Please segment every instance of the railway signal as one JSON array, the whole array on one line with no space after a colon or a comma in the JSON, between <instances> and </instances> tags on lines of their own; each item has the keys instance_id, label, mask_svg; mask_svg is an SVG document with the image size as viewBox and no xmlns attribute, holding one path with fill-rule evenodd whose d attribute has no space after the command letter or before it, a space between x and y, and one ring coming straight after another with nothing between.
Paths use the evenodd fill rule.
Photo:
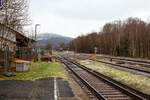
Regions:
<instances>
[{"instance_id":1,"label":"railway signal","mask_svg":"<svg viewBox=\"0 0 150 100\"><path fill-rule=\"evenodd\" d=\"M94 52L96 55L97 51L97 47L94 48Z\"/></svg>"},{"instance_id":2,"label":"railway signal","mask_svg":"<svg viewBox=\"0 0 150 100\"><path fill-rule=\"evenodd\" d=\"M97 51L97 47L94 48L94 54L90 57L95 61Z\"/></svg>"}]
</instances>

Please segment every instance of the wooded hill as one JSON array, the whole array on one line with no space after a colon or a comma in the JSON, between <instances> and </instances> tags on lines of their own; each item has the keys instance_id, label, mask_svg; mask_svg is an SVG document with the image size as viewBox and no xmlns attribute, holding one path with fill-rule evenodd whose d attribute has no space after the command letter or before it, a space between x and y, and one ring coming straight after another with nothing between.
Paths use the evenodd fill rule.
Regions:
<instances>
[{"instance_id":1,"label":"wooded hill","mask_svg":"<svg viewBox=\"0 0 150 100\"><path fill-rule=\"evenodd\" d=\"M138 57L141 58L150 58L150 23L148 23L137 18L128 18L127 20L123 21L118 20L113 22L107 23L106 23L102 29L102 31L98 32L99 33L95 32L90 33L87 35L82 35L73 40L69 45L70 49L80 53L93 53L94 51L94 47L97 47L98 49L98 53L116 56Z\"/></svg>"},{"instance_id":2,"label":"wooded hill","mask_svg":"<svg viewBox=\"0 0 150 100\"><path fill-rule=\"evenodd\" d=\"M52 48L54 48L59 45L61 44L65 44L64 45L68 43L73 40L73 38L60 35L51 33L41 33L43 34L39 34L38 37L37 46L40 46L45 47L49 42L51 44Z\"/></svg>"}]
</instances>

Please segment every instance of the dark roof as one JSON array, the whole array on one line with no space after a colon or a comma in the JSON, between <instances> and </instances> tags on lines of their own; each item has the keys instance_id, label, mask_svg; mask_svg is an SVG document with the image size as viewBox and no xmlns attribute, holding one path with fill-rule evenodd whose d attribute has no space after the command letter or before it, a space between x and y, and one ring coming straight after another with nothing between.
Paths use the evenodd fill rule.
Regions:
<instances>
[{"instance_id":1,"label":"dark roof","mask_svg":"<svg viewBox=\"0 0 150 100\"><path fill-rule=\"evenodd\" d=\"M7 28L11 31L17 35L15 36L19 36L20 34L21 37L28 38L30 40L35 41L35 40L30 38L26 36L22 33L12 28L5 25L1 23L0 24L1 25Z\"/></svg>"},{"instance_id":2,"label":"dark roof","mask_svg":"<svg viewBox=\"0 0 150 100\"><path fill-rule=\"evenodd\" d=\"M35 40L28 37L24 35L20 32L16 30L15 30L12 28L0 23L0 25L6 27L8 29L10 30L8 31L12 31L15 35L16 33L16 40L17 44L24 46L27 46L28 42L35 42Z\"/></svg>"}]
</instances>

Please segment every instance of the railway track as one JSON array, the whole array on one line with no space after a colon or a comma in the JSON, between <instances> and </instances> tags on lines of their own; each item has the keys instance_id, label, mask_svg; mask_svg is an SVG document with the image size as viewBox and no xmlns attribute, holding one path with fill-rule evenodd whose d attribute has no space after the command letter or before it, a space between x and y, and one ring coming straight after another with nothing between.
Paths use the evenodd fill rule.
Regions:
<instances>
[{"instance_id":1,"label":"railway track","mask_svg":"<svg viewBox=\"0 0 150 100\"><path fill-rule=\"evenodd\" d=\"M149 77L150 75L150 65L146 64L145 66L142 66L144 64L141 64L141 66L132 65L134 64L129 65L131 64L125 65L121 64L117 64L110 61L101 60L96 58L94 61L100 62L106 64L110 65L116 68L118 67L119 68L129 69L137 72L143 72L139 74L141 74ZM77 56L73 55L72 56L72 57L82 60L88 59L92 60L94 59L92 59L87 55L77 55L79 56L75 55Z\"/></svg>"},{"instance_id":2,"label":"railway track","mask_svg":"<svg viewBox=\"0 0 150 100\"><path fill-rule=\"evenodd\" d=\"M106 55L101 55L97 54L96 57L106 58L111 59L117 60L124 61L127 63L136 64L146 64L150 65L150 60L142 59L126 58L124 57L120 57L116 56L118 57ZM80 55L87 56L91 56L91 54L80 53Z\"/></svg>"},{"instance_id":3,"label":"railway track","mask_svg":"<svg viewBox=\"0 0 150 100\"><path fill-rule=\"evenodd\" d=\"M146 61L140 60L142 61L138 60L134 60L125 58L123 59L124 58L112 57L105 57L105 56L103 57L112 60L109 62L102 61L100 60L96 60L99 62L106 63L112 65L116 65L117 66L126 68L139 71L146 73L150 73L150 61L149 63L147 59ZM127 65L126 66L122 65L123 64ZM99 56L96 57L99 58ZM116 64L113 63L117 62L116 63ZM120 62L121 64L119 64Z\"/></svg>"},{"instance_id":4,"label":"railway track","mask_svg":"<svg viewBox=\"0 0 150 100\"><path fill-rule=\"evenodd\" d=\"M89 90L100 100L148 100L149 96L146 95L139 92L135 90L127 89L127 86L125 86L117 82L116 82L108 77L94 71L85 67L82 65L78 64L78 63L68 59L64 58L57 57L57 59L61 60L68 68L69 69L76 75Z\"/></svg>"},{"instance_id":5,"label":"railway track","mask_svg":"<svg viewBox=\"0 0 150 100\"><path fill-rule=\"evenodd\" d=\"M128 58L118 57L110 56L100 55L96 55L96 58L105 58L112 61L117 62L121 62L132 65L139 65L144 68L145 67L150 68L150 60L136 59ZM81 56L85 56L82 58L87 57L91 57L91 54L80 54Z\"/></svg>"},{"instance_id":6,"label":"railway track","mask_svg":"<svg viewBox=\"0 0 150 100\"><path fill-rule=\"evenodd\" d=\"M96 56L99 57L111 59L114 60L112 59L122 61L126 63L133 64L146 65L146 66L149 65L150 65L150 60L144 60L138 59L126 58L118 57L104 56L98 56L100 55ZM149 66L149 67L150 67L150 66Z\"/></svg>"},{"instance_id":7,"label":"railway track","mask_svg":"<svg viewBox=\"0 0 150 100\"><path fill-rule=\"evenodd\" d=\"M133 66L128 66L117 64L112 63L104 61L98 60L94 60L98 62L99 62L110 65L119 67L124 68L125 68L137 71L146 73L150 74L150 68L139 67ZM91 58L90 60L92 60Z\"/></svg>"}]
</instances>

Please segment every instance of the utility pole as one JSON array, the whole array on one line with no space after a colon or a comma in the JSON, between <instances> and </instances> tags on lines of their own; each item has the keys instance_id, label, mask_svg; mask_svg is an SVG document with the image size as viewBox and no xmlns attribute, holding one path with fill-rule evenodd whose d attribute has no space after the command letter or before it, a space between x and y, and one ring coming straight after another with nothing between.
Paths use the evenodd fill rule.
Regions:
<instances>
[{"instance_id":1,"label":"utility pole","mask_svg":"<svg viewBox=\"0 0 150 100\"><path fill-rule=\"evenodd\" d=\"M37 27L41 25L40 24L36 24L35 27L35 42L37 38Z\"/></svg>"},{"instance_id":2,"label":"utility pole","mask_svg":"<svg viewBox=\"0 0 150 100\"><path fill-rule=\"evenodd\" d=\"M35 27L35 56L34 61L37 61L37 49L36 45L37 41L37 27L41 25L40 24L36 24Z\"/></svg>"}]
</instances>

